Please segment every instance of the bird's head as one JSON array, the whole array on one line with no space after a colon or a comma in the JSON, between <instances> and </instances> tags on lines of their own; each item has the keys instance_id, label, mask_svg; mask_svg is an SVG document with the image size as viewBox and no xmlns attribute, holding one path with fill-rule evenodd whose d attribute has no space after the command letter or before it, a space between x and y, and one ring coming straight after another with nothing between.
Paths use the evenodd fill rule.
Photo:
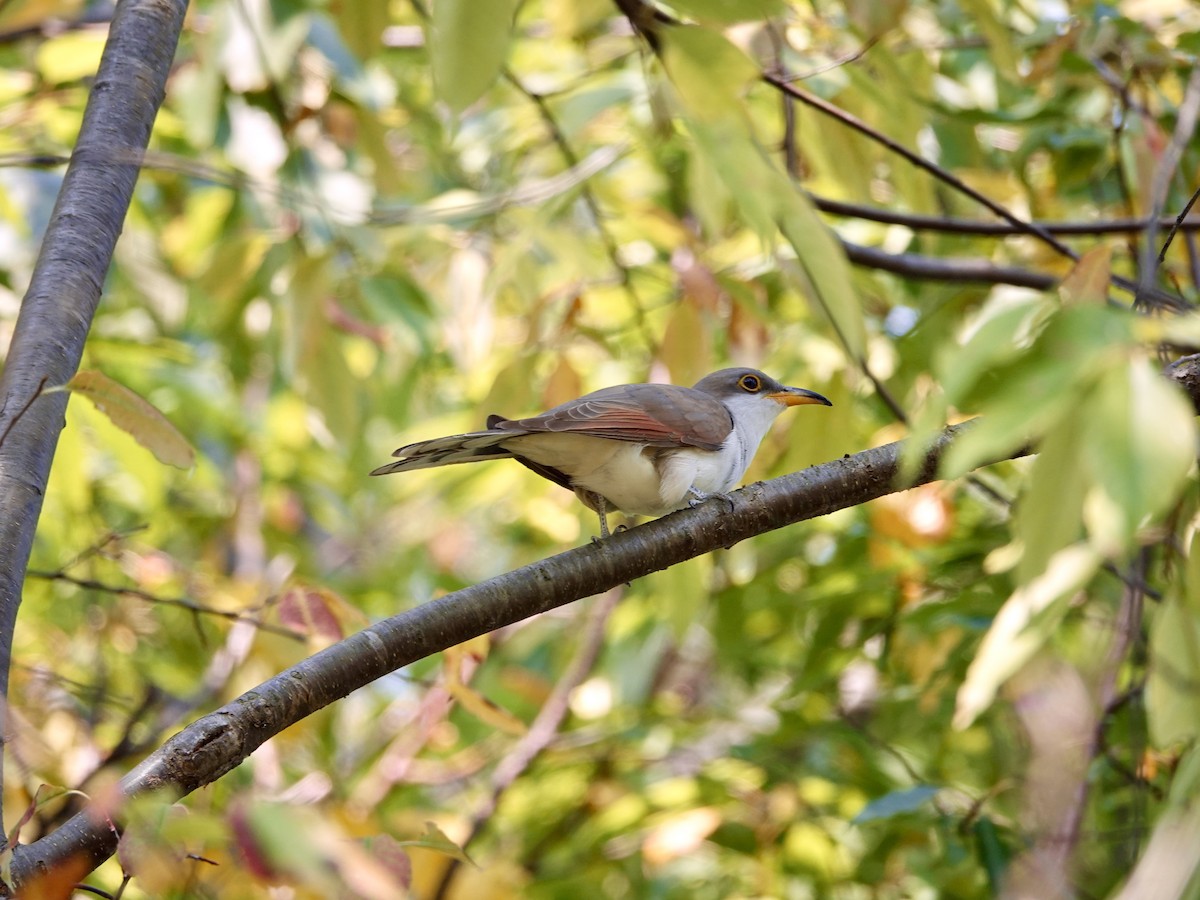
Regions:
<instances>
[{"instance_id":1,"label":"bird's head","mask_svg":"<svg viewBox=\"0 0 1200 900\"><path fill-rule=\"evenodd\" d=\"M694 385L694 389L704 392L727 404L771 403L778 404L777 413L786 407L809 404L833 405L826 397L811 390L784 385L757 369L742 367L719 370L705 377Z\"/></svg>"}]
</instances>

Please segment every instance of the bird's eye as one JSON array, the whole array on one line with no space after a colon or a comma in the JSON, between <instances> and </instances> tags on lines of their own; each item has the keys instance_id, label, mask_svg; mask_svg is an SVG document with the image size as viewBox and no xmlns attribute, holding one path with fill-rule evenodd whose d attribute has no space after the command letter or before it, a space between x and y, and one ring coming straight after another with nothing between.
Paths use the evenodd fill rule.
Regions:
<instances>
[{"instance_id":1,"label":"bird's eye","mask_svg":"<svg viewBox=\"0 0 1200 900\"><path fill-rule=\"evenodd\" d=\"M761 379L757 376L752 374L748 374L741 377L738 382L740 387L750 393L755 393L762 389L762 384Z\"/></svg>"}]
</instances>

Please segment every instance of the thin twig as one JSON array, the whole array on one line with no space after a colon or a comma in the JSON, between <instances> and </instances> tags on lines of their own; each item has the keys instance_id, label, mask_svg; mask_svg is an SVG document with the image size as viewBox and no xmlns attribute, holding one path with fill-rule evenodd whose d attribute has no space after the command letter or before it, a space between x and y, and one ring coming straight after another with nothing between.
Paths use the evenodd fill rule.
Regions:
<instances>
[{"instance_id":1,"label":"thin twig","mask_svg":"<svg viewBox=\"0 0 1200 900\"><path fill-rule=\"evenodd\" d=\"M874 128L862 120L818 96L764 72L761 77L763 81L799 101L829 116L864 135L973 200L1023 232L1037 237L1061 254L1076 261L1080 255L1036 223L1023 220L995 201L968 185L952 173L930 161Z\"/></svg>"},{"instance_id":2,"label":"thin twig","mask_svg":"<svg viewBox=\"0 0 1200 900\"><path fill-rule=\"evenodd\" d=\"M762 81L874 140L914 165L978 203L1023 232L1036 237L1060 254L1077 262L1081 256L1037 223L1023 220L984 194L971 187L952 173L910 150L860 119L819 97L769 74L764 73L760 76ZM1111 275L1110 280L1112 284L1137 296L1153 300L1165 307L1185 310L1189 306L1180 298L1160 289L1142 293L1136 284L1121 276Z\"/></svg>"},{"instance_id":3,"label":"thin twig","mask_svg":"<svg viewBox=\"0 0 1200 900\"><path fill-rule=\"evenodd\" d=\"M1157 259L1159 265L1163 264L1167 252L1176 234L1182 229L1200 228L1200 222L1194 220L1190 221L1185 221L1200 195L1200 186L1192 194L1177 217L1171 225Z\"/></svg>"},{"instance_id":4,"label":"thin twig","mask_svg":"<svg viewBox=\"0 0 1200 900\"><path fill-rule=\"evenodd\" d=\"M235 622L245 622L261 630L303 642L304 637L293 630L263 622L254 616L243 612L222 610L200 604L190 599L162 597L138 588L110 584L93 579L77 577L61 571L28 570L27 577L67 583L83 589L131 597L155 604L182 609L194 613L211 615Z\"/></svg>"},{"instance_id":5,"label":"thin twig","mask_svg":"<svg viewBox=\"0 0 1200 900\"><path fill-rule=\"evenodd\" d=\"M631 270L620 260L620 248L607 226L597 198L588 181L580 180L578 187L580 196L587 208L612 266L618 274L619 284L630 300L634 313L636 328L651 354L655 353L657 345L649 329L646 319L643 300L635 289ZM545 95L533 91L524 86L510 70L506 69L502 72L506 80L535 106L552 140L570 169L577 169L580 165L580 158L568 140L557 119L551 110Z\"/></svg>"},{"instance_id":6,"label":"thin twig","mask_svg":"<svg viewBox=\"0 0 1200 900\"><path fill-rule=\"evenodd\" d=\"M40 380L38 386L31 396L23 406L10 421L2 434L0 434L0 445L2 445L15 425L25 414L37 399L42 395L48 376L43 376Z\"/></svg>"}]
</instances>

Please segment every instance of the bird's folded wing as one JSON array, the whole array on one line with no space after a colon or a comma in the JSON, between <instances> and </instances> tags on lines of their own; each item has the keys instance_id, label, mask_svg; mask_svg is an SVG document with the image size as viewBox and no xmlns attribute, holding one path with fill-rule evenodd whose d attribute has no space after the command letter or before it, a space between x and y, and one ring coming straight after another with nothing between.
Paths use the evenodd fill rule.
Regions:
<instances>
[{"instance_id":1,"label":"bird's folded wing","mask_svg":"<svg viewBox=\"0 0 1200 900\"><path fill-rule=\"evenodd\" d=\"M524 419L489 422L493 429L513 433L569 432L664 447L689 446L710 450L719 450L733 428L731 416L725 406L709 395L689 388L665 385L636 384L606 388L565 404L539 416Z\"/></svg>"}]
</instances>

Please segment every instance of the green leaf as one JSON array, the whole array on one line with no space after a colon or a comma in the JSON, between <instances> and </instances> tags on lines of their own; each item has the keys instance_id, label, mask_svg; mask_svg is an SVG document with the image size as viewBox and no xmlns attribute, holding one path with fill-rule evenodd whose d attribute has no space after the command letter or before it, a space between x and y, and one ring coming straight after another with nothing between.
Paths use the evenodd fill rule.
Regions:
<instances>
[{"instance_id":1,"label":"green leaf","mask_svg":"<svg viewBox=\"0 0 1200 900\"><path fill-rule=\"evenodd\" d=\"M1200 692L1195 689L1200 676L1200 533L1192 538L1182 585L1175 584L1155 613L1150 632L1150 663L1146 691L1148 721L1152 739L1158 747L1192 739L1200 733Z\"/></svg>"},{"instance_id":2,"label":"green leaf","mask_svg":"<svg viewBox=\"0 0 1200 900\"><path fill-rule=\"evenodd\" d=\"M1146 521L1163 513L1176 498L1194 461L1196 434L1192 408L1144 359L1136 358L1106 373L1088 404L1085 417L1085 457L1095 486L1084 511L1090 534L1111 554L1125 549Z\"/></svg>"},{"instance_id":3,"label":"green leaf","mask_svg":"<svg viewBox=\"0 0 1200 900\"><path fill-rule=\"evenodd\" d=\"M434 83L439 96L456 112L460 112L480 97L499 75L507 56L516 5L515 0L437 0L433 6L429 45Z\"/></svg>"},{"instance_id":4,"label":"green leaf","mask_svg":"<svg viewBox=\"0 0 1200 900\"><path fill-rule=\"evenodd\" d=\"M1103 559L1090 545L1079 543L1060 551L1050 560L1045 572L1028 584L1021 586L1008 598L995 618L976 655L958 692L953 726L964 730L991 705L1001 684L1025 664L1050 636L1066 611L1069 599L1089 581Z\"/></svg>"},{"instance_id":5,"label":"green leaf","mask_svg":"<svg viewBox=\"0 0 1200 900\"><path fill-rule=\"evenodd\" d=\"M663 63L679 98L691 119L717 124L733 116L738 124L745 124L744 96L750 85L758 81L760 73L754 62L719 33L703 28L687 26L668 29L663 34Z\"/></svg>"},{"instance_id":6,"label":"green leaf","mask_svg":"<svg viewBox=\"0 0 1200 900\"><path fill-rule=\"evenodd\" d=\"M820 310L827 317L846 351L855 359L863 360L866 350L866 333L861 306L853 286L846 256L830 230L818 216L808 199L781 178L780 189L784 191L785 209L779 223L780 229L797 254L797 260L803 269Z\"/></svg>"},{"instance_id":7,"label":"green leaf","mask_svg":"<svg viewBox=\"0 0 1200 900\"><path fill-rule=\"evenodd\" d=\"M816 307L830 322L841 343L854 358L862 358L866 341L861 307L853 287L848 263L840 245L808 200L756 141L746 114L744 93L760 76L756 65L722 36L704 29L690 27L667 30L663 58L692 134L702 155L720 175L745 222L767 241L774 242L778 230L796 253L805 292L814 298ZM709 211L707 220L717 218Z\"/></svg>"},{"instance_id":8,"label":"green leaf","mask_svg":"<svg viewBox=\"0 0 1200 900\"><path fill-rule=\"evenodd\" d=\"M429 849L451 857L459 861L475 866L474 862L462 847L454 842L432 821L426 821L426 832L418 839L397 841L395 845L403 847L408 846Z\"/></svg>"},{"instance_id":9,"label":"green leaf","mask_svg":"<svg viewBox=\"0 0 1200 900\"><path fill-rule=\"evenodd\" d=\"M101 54L104 47L104 35L88 30L67 32L45 41L38 47L36 58L37 69L45 81L52 85L75 81L95 74L98 68Z\"/></svg>"},{"instance_id":10,"label":"green leaf","mask_svg":"<svg viewBox=\"0 0 1200 900\"><path fill-rule=\"evenodd\" d=\"M989 0L965 0L963 6L987 43L989 57L1003 76L1010 79L1016 79L1018 75L1016 44L1013 39L1012 27L996 15L994 4Z\"/></svg>"},{"instance_id":11,"label":"green leaf","mask_svg":"<svg viewBox=\"0 0 1200 900\"><path fill-rule=\"evenodd\" d=\"M687 17L716 24L732 24L745 21L765 19L783 12L786 7L782 0L673 0L671 5Z\"/></svg>"},{"instance_id":12,"label":"green leaf","mask_svg":"<svg viewBox=\"0 0 1200 900\"><path fill-rule=\"evenodd\" d=\"M997 368L1028 352L1030 343L1044 326L1055 308L1045 297L1023 298L1014 302L1008 301L989 303L976 318L963 342L943 351L936 363L940 384L952 404L962 406L979 380Z\"/></svg>"},{"instance_id":13,"label":"green leaf","mask_svg":"<svg viewBox=\"0 0 1200 900\"><path fill-rule=\"evenodd\" d=\"M1015 516L1014 531L1023 548L1017 572L1017 584L1027 584L1044 571L1053 555L1082 537L1082 507L1089 482L1079 461L1083 453L1083 417L1078 409L1069 409L1042 441L1030 475L1029 484L1020 501Z\"/></svg>"},{"instance_id":14,"label":"green leaf","mask_svg":"<svg viewBox=\"0 0 1200 900\"><path fill-rule=\"evenodd\" d=\"M857 825L868 821L892 818L898 815L915 811L935 796L940 789L930 785L919 785L908 789L893 791L872 801L855 816L852 822Z\"/></svg>"},{"instance_id":15,"label":"green leaf","mask_svg":"<svg viewBox=\"0 0 1200 900\"><path fill-rule=\"evenodd\" d=\"M1200 672L1200 615L1194 606L1172 592L1157 610L1150 633L1150 649L1152 661L1147 682L1147 709L1151 737L1156 746L1166 746L1195 738L1200 732L1200 692L1195 688Z\"/></svg>"},{"instance_id":16,"label":"green leaf","mask_svg":"<svg viewBox=\"0 0 1200 900\"><path fill-rule=\"evenodd\" d=\"M992 355L991 365L982 365L965 352L954 359L963 372L953 365L942 373L949 401L965 412L979 412L984 418L951 447L941 465L944 477L956 477L982 464L1001 458L1039 440L1072 406L1084 402L1096 379L1111 369L1133 337L1133 319L1127 312L1092 306L1078 306L1056 313L1024 352L1014 352L1029 343L1028 330L1037 329L1037 320L1004 318L1007 325L1016 327L1008 339L1013 349L1006 349L1001 327L990 333L980 355Z\"/></svg>"},{"instance_id":17,"label":"green leaf","mask_svg":"<svg viewBox=\"0 0 1200 900\"><path fill-rule=\"evenodd\" d=\"M184 469L192 467L195 460L194 450L180 432L152 405L139 395L100 372L92 370L79 372L65 385L66 389L85 396L118 427L127 432L161 462Z\"/></svg>"}]
</instances>

